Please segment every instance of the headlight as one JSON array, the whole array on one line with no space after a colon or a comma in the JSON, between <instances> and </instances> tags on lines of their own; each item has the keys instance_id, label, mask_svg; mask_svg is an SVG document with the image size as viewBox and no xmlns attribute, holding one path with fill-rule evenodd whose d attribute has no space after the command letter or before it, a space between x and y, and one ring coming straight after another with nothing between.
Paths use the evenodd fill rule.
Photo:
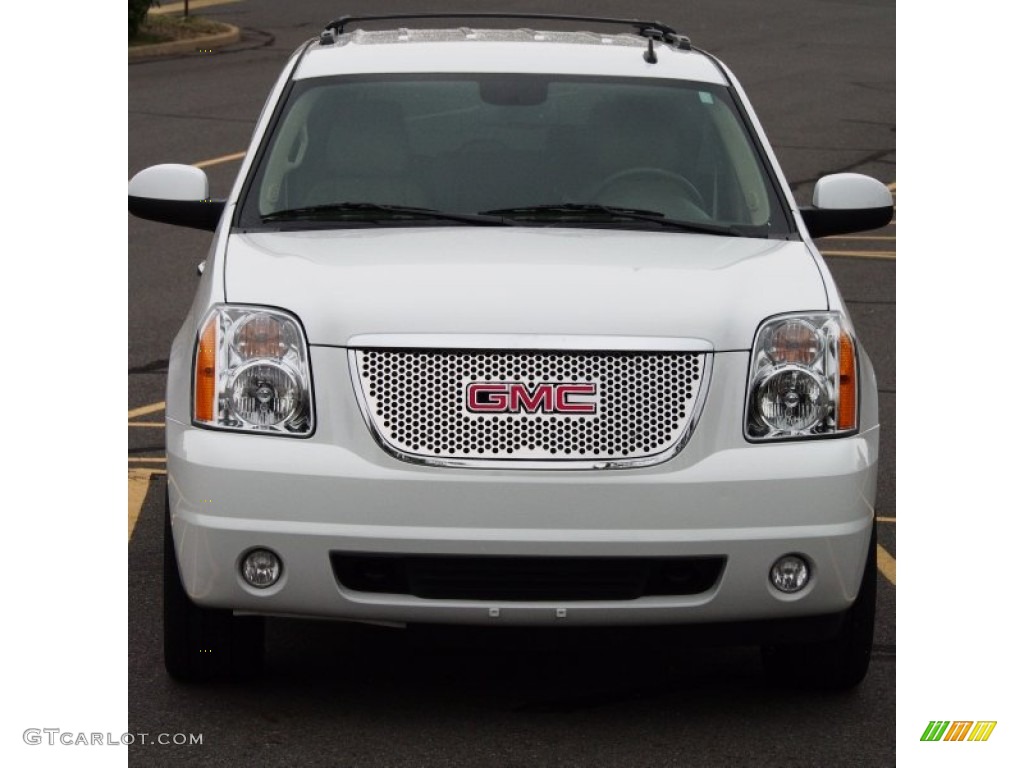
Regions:
<instances>
[{"instance_id":1,"label":"headlight","mask_svg":"<svg viewBox=\"0 0 1024 768\"><path fill-rule=\"evenodd\" d=\"M837 313L812 313L772 318L761 325L755 338L748 384L746 430L748 438L756 440L808 437L849 433L858 429L856 356L854 338L844 318Z\"/></svg>"},{"instance_id":2,"label":"headlight","mask_svg":"<svg viewBox=\"0 0 1024 768\"><path fill-rule=\"evenodd\" d=\"M296 318L280 310L258 307L219 305L210 310L201 328L196 344L193 389L193 420L196 424L223 429L303 436L311 434L314 426L307 344L301 327Z\"/></svg>"}]
</instances>

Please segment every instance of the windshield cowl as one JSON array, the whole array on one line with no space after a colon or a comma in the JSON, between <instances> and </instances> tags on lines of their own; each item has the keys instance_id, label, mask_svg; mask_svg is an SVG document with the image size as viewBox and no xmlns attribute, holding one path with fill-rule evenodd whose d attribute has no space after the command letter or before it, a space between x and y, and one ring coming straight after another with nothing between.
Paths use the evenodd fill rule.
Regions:
<instances>
[{"instance_id":1,"label":"windshield cowl","mask_svg":"<svg viewBox=\"0 0 1024 768\"><path fill-rule=\"evenodd\" d=\"M262 223L308 221L353 221L377 223L426 219L480 226L515 226L517 222L497 215L464 214L417 207L365 202L345 202L302 207L277 211L260 216Z\"/></svg>"}]
</instances>

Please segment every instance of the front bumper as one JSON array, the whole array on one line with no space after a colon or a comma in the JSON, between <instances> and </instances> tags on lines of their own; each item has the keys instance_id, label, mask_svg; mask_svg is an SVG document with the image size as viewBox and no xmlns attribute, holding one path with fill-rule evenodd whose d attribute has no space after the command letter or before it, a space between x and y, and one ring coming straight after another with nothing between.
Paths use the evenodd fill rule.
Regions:
<instances>
[{"instance_id":1,"label":"front bumper","mask_svg":"<svg viewBox=\"0 0 1024 768\"><path fill-rule=\"evenodd\" d=\"M185 589L197 604L251 613L405 623L566 625L695 624L782 619L835 614L849 608L858 591L871 535L877 460L877 425L849 438L755 445L739 440L725 405L741 401L746 355L717 354L715 378L702 420L683 453L661 465L634 470L562 471L435 468L405 463L385 455L371 438L348 389L318 390L318 432L308 440L219 432L191 427L169 413L167 432L170 509L178 563ZM442 599L353 591L340 586L332 570L330 552L504 556L618 557L723 556L728 560L713 588L695 595L651 596L628 600L529 601ZM284 574L275 586L261 591L245 585L239 574L240 559L253 547L267 547L282 557ZM768 571L774 560L787 553L801 553L812 563L812 583L797 595L783 595L769 586ZM321 380L348 381L344 350L316 351L313 360Z\"/></svg>"}]
</instances>

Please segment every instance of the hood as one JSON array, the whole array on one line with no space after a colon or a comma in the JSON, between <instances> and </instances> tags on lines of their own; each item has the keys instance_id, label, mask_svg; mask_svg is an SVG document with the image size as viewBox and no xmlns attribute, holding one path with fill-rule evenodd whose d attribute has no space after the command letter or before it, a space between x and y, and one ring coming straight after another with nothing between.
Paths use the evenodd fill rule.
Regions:
<instances>
[{"instance_id":1,"label":"hood","mask_svg":"<svg viewBox=\"0 0 1024 768\"><path fill-rule=\"evenodd\" d=\"M303 322L310 344L346 346L351 337L363 334L521 334L683 337L705 339L718 350L749 349L757 326L765 317L788 311L827 309L826 293L819 270L803 242L625 230L465 227L431 227L232 234L228 242L225 271L226 301L269 305L293 311Z\"/></svg>"}]
</instances>

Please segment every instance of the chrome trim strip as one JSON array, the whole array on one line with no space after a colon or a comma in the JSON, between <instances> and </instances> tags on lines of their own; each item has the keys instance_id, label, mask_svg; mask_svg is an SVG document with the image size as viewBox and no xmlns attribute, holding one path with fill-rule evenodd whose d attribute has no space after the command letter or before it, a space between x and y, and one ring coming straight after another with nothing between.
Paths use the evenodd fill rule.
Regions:
<instances>
[{"instance_id":1,"label":"chrome trim strip","mask_svg":"<svg viewBox=\"0 0 1024 768\"><path fill-rule=\"evenodd\" d=\"M369 410L360 378L357 356L358 349L349 348L347 356L350 378L358 405L365 423L374 440L385 453L400 461L420 466L464 469L574 471L645 468L663 463L677 456L684 448L693 434L703 412L713 373L713 354L704 354L700 386L693 407L693 413L676 443L660 453L635 459L601 460L552 459L543 461L516 459L451 459L407 454L394 448L378 430ZM463 351L449 347L435 350L439 352ZM382 338L377 336L362 336L353 338ZM695 352L691 349L670 351ZM570 349L566 352L590 351ZM408 338L403 335L388 338Z\"/></svg>"},{"instance_id":2,"label":"chrome trim strip","mask_svg":"<svg viewBox=\"0 0 1024 768\"><path fill-rule=\"evenodd\" d=\"M346 343L347 348L376 348L450 350L455 351L488 350L500 351L551 350L572 353L597 351L710 353L715 349L710 341L698 338L527 334L361 334L350 337Z\"/></svg>"}]
</instances>

